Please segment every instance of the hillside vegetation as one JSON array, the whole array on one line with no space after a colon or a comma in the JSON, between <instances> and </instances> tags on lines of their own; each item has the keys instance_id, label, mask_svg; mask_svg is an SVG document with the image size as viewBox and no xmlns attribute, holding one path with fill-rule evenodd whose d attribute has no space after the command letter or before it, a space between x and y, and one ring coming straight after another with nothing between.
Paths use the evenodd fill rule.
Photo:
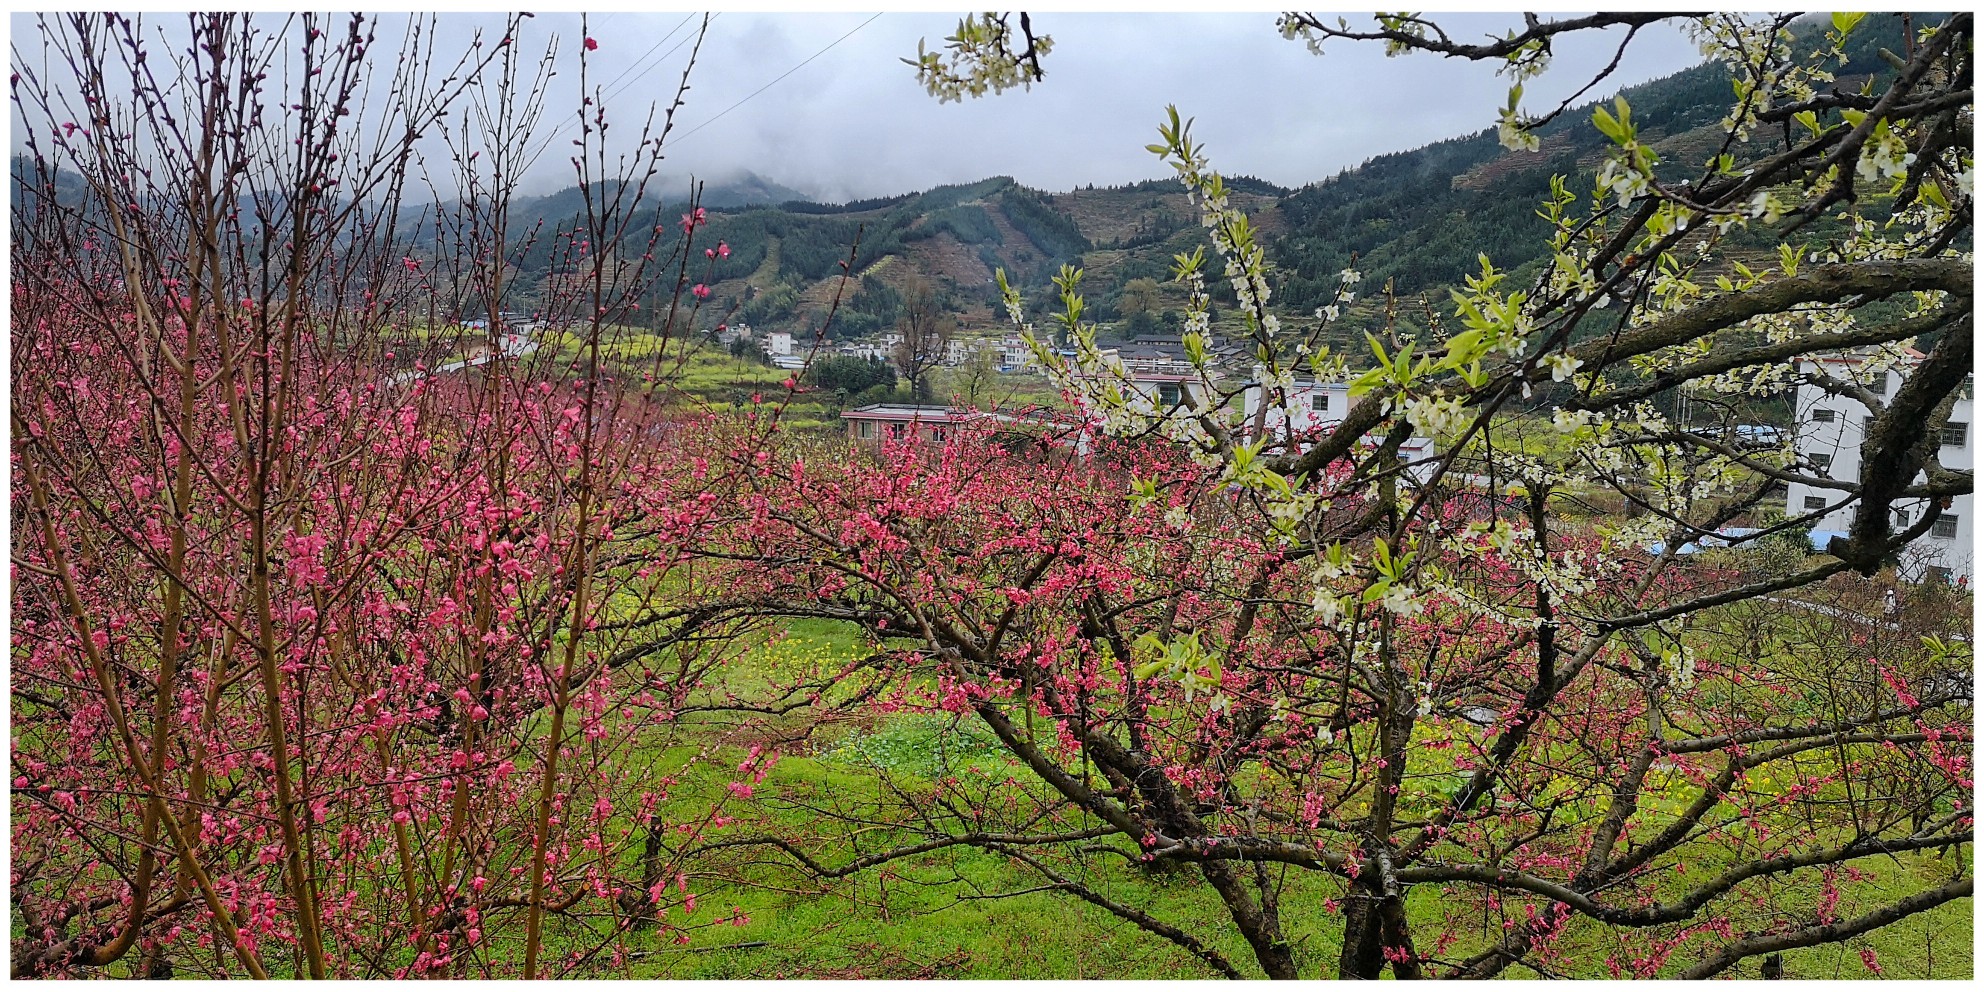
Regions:
<instances>
[{"instance_id":1,"label":"hillside vegetation","mask_svg":"<svg viewBox=\"0 0 1984 992\"><path fill-rule=\"evenodd\" d=\"M752 175L746 188L713 185L703 191L710 222L702 244L727 243L727 258L690 261L687 280L708 283L714 295L706 312L766 329L811 332L825 324L832 339L860 338L890 329L896 317L896 289L917 278L938 286L966 333L1002 333L1007 321L993 288L995 270L1004 269L1033 305L1046 305L1050 277L1063 263L1081 267L1090 315L1121 336L1130 332L1122 302L1125 285L1144 279L1160 284L1156 322L1136 329L1176 331L1185 293L1168 282L1172 257L1207 245L1206 234L1180 186L1169 178L1048 193L1005 176L837 205L791 198L772 206L763 197L784 187ZM1482 255L1520 281L1534 276L1546 250L1545 225L1536 210L1559 175L1571 191L1587 190L1607 139L1590 125L1593 107L1611 98L1567 109L1539 131L1538 151L1505 151L1491 129L1383 156L1293 191L1249 176L1228 180L1234 203L1253 217L1277 274L1275 303L1292 318L1330 302L1344 268L1362 271L1364 294L1333 329L1338 344L1352 344L1387 322L1410 333L1447 307L1448 291L1479 270ZM1692 178L1717 151L1731 83L1722 65L1705 64L1622 90L1642 136L1661 154L1663 173L1675 182ZM1853 36L1847 70L1835 85L1849 91L1889 70L1878 51L1901 46L1899 17L1881 17ZM520 309L526 309L571 242L542 232L530 247L518 253ZM546 222L577 209L576 189L528 204L526 219ZM1768 246L1736 236L1712 266L1765 259ZM1213 280L1215 328L1231 293ZM1807 229L1814 244L1838 234L1823 221ZM686 204L659 207L656 222L670 224ZM1398 302L1386 307L1387 286Z\"/></svg>"}]
</instances>

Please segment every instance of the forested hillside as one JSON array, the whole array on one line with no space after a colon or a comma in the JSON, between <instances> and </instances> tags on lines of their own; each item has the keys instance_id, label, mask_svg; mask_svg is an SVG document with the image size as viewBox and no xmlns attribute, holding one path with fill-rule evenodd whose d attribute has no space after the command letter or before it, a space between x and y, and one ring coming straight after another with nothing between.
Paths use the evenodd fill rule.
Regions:
<instances>
[{"instance_id":1,"label":"forested hillside","mask_svg":"<svg viewBox=\"0 0 1984 992\"><path fill-rule=\"evenodd\" d=\"M708 281L713 293L711 312L766 328L812 331L827 322L845 262L852 258L852 277L828 331L835 338L859 337L888 328L896 317L897 289L913 277L935 284L967 330L998 331L1006 321L991 291L995 270L1003 268L1033 302L1045 304L1050 276L1064 263L1084 268L1089 311L1108 335L1176 330L1185 293L1168 281L1171 258L1207 243L1205 233L1178 183L1165 179L1054 192L1032 189L1005 177L835 205L792 199L771 206L757 198L785 188L752 175L750 190L711 185L702 197L711 219L708 237L729 245L729 257L690 266L692 281ZM1402 300L1390 319L1415 327L1487 256L1502 270L1531 277L1546 247L1537 207L1560 174L1572 191L1587 191L1607 139L1591 126L1593 106L1611 98L1567 109L1538 131L1542 146L1526 153L1504 150L1491 129L1374 159L1294 191L1247 176L1230 180L1234 200L1258 225L1277 273L1276 303L1295 316L1328 302L1343 268L1362 271L1365 293L1335 330L1347 342L1386 319L1381 295L1388 284ZM1726 68L1706 64L1623 90L1641 134L1661 156L1663 175L1678 182L1698 175L1717 149L1731 90ZM1889 70L1878 52L1903 48L1899 17L1880 16L1852 38L1850 63L1835 85L1849 91ZM523 306L556 264L562 241L542 234L530 250L519 252ZM528 219L550 221L577 211L576 189L528 204ZM1767 249L1738 239L1727 247L1732 256ZM662 206L657 221L668 224L687 204ZM1231 298L1215 280L1215 317ZM1821 223L1808 232L1818 242L1835 233Z\"/></svg>"}]
</instances>

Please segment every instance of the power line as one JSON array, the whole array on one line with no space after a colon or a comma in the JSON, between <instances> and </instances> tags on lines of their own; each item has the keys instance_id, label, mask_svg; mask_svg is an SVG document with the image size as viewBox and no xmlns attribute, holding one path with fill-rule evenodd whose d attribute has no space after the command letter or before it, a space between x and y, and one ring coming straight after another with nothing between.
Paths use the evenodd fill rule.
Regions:
<instances>
[{"instance_id":1,"label":"power line","mask_svg":"<svg viewBox=\"0 0 1984 992\"><path fill-rule=\"evenodd\" d=\"M878 12L828 45L747 96L674 140L678 144L760 94L821 56L877 19L882 15Z\"/></svg>"},{"instance_id":2,"label":"power line","mask_svg":"<svg viewBox=\"0 0 1984 992\"><path fill-rule=\"evenodd\" d=\"M697 15L691 12L641 56L604 86L610 87L638 69L644 74L678 50L694 36L685 36L666 52L651 60L650 55ZM524 166L527 171L557 139L571 130L576 125L576 121L569 121L547 136L539 146L527 158ZM638 76L608 94L602 86L602 104L643 77ZM722 14L718 13L708 16L711 23Z\"/></svg>"},{"instance_id":3,"label":"power line","mask_svg":"<svg viewBox=\"0 0 1984 992\"><path fill-rule=\"evenodd\" d=\"M866 27L882 15L877 12L824 47L730 106L669 142L671 148L740 107L834 48ZM569 131L573 124L569 122L548 137L528 158L525 164L526 169L533 165L557 138ZM693 17L693 13L648 50L650 54ZM691 38L685 37L658 59L666 59ZM631 67L615 77L614 83L632 71ZM648 57L645 53L634 65L647 61ZM721 14L710 14L711 22ZM605 94L602 99L610 98L613 94ZM629 80L626 85L631 85L636 80Z\"/></svg>"},{"instance_id":4,"label":"power line","mask_svg":"<svg viewBox=\"0 0 1984 992\"><path fill-rule=\"evenodd\" d=\"M658 49L665 44L692 19L696 16L693 11L673 28L618 75L605 84L605 88L612 88L636 69ZM657 62L665 59L687 41L686 37L682 42L678 42L676 46L663 54ZM606 94L608 98L620 91L614 90Z\"/></svg>"}]
</instances>

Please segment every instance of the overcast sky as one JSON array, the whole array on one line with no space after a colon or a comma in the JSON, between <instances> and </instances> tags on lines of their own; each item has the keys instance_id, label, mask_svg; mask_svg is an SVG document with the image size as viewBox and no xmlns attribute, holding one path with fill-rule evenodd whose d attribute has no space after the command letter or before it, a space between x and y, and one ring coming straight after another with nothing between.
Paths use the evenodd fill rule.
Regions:
<instances>
[{"instance_id":1,"label":"overcast sky","mask_svg":"<svg viewBox=\"0 0 1984 992\"><path fill-rule=\"evenodd\" d=\"M1035 30L1054 37L1045 80L1028 90L941 105L922 91L901 58L914 55L920 38L935 48L956 28L956 13L784 14L729 12L712 19L671 148L669 173L717 178L744 168L827 201L882 195L1004 174L1051 192L1091 183L1110 185L1171 174L1146 149L1168 102L1199 121L1194 131L1219 171L1299 187L1370 158L1491 126L1508 87L1489 66L1419 55L1387 60L1378 45L1336 43L1320 58L1275 33L1273 14L1034 14ZM595 14L584 32L577 14L541 14L529 23L525 44L562 36L561 58L570 67L585 33L597 39L590 78L607 86L608 104L631 129L636 105L668 98L683 67L697 20L675 12ZM1527 87L1526 105L1544 109L1590 80L1622 35L1616 32L1559 44L1551 73ZM1613 79L1588 96L1677 71L1699 60L1694 48L1672 30L1642 31ZM1469 14L1441 18L1455 38L1478 38L1519 23L1515 15ZM569 185L570 166L553 151L538 162L530 192ZM466 38L475 26L499 28L500 17L445 13L443 37ZM16 50L36 44L31 17L11 17ZM554 94L553 124L570 121L571 89ZM564 71L558 83L576 85L576 71Z\"/></svg>"}]
</instances>

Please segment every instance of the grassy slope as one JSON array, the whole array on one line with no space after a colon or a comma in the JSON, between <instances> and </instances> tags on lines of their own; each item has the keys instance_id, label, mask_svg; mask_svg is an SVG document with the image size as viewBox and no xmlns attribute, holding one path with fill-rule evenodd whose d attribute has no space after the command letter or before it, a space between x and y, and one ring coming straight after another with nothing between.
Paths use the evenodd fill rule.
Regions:
<instances>
[{"instance_id":1,"label":"grassy slope","mask_svg":"<svg viewBox=\"0 0 1984 992\"><path fill-rule=\"evenodd\" d=\"M1024 867L976 850L953 848L821 885L778 865L775 858L747 855L698 866L690 884L703 898L693 921L727 918L740 909L749 923L703 930L691 944L656 946L651 934L632 938L640 957L609 973L642 978L875 977L1020 978L1217 978L1195 957L1075 898L1034 890L1043 880ZM1018 771L977 728L930 717L896 716L820 739L812 756L785 758L759 788L759 796L781 799L760 805L764 822L750 826L802 837L817 831L818 817L806 805L874 800L891 778L910 788L922 775L982 773L998 777ZM1786 953L1786 978L1868 978L1860 950L1873 949L1886 977L1960 979L1974 972L1969 901L1957 901L1851 942ZM1115 857L1091 857L1079 880L1125 903L1151 909L1216 947L1245 971L1253 959L1210 891L1189 868L1147 873ZM1343 891L1328 878L1291 870L1281 912L1306 974L1332 975L1342 918L1323 904ZM864 651L857 635L827 623L798 624L785 641L753 651L740 673L748 680L791 663ZM1947 878L1952 862L1922 857L1859 865L1875 874L1869 882L1844 885L1843 916ZM1559 944L1560 966L1580 977L1605 978L1614 943L1605 928L1575 922ZM1438 888L1420 885L1410 894L1409 911L1427 940L1454 906ZM709 764L675 800L687 811L724 788L721 759ZM1456 946L1454 956L1501 932L1502 915L1475 909ZM1712 947L1716 937L1692 939L1665 975ZM867 851L901 840L882 831L861 839ZM1697 878L1720 868L1711 854L1690 863ZM1649 799L1653 808L1681 803L1681 792ZM851 852L825 848L820 860L841 864ZM1729 974L1756 978L1754 959ZM1810 891L1791 888L1792 902L1807 903ZM1807 873L1793 885L1816 886L1818 876ZM1508 977L1535 977L1519 968Z\"/></svg>"}]
</instances>

